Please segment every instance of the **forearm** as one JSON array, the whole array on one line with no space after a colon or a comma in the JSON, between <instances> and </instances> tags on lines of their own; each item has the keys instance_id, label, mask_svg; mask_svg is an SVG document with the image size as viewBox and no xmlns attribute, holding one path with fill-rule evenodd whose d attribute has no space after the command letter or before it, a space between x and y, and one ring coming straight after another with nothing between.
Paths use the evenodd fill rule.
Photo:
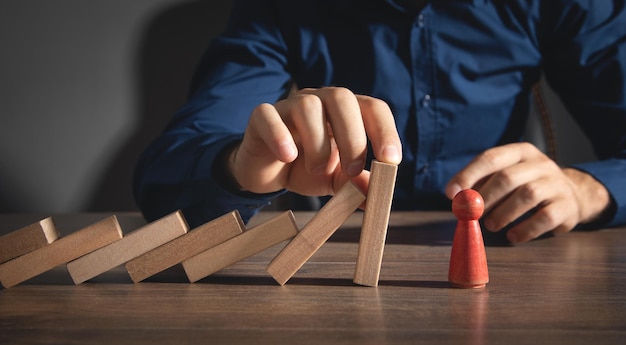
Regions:
<instances>
[{"instance_id":1,"label":"forearm","mask_svg":"<svg viewBox=\"0 0 626 345\"><path fill-rule=\"evenodd\" d=\"M137 165L134 183L136 201L147 220L151 221L178 209L182 210L190 226L194 227L237 209L246 223L262 207L269 204L274 195L258 195L243 192L239 193L224 182L219 174L221 166L219 162L220 153L231 144L237 137L224 137L219 140L211 141L209 144L198 139L182 142L167 142L166 138L157 139L142 156Z\"/></svg>"}]
</instances>

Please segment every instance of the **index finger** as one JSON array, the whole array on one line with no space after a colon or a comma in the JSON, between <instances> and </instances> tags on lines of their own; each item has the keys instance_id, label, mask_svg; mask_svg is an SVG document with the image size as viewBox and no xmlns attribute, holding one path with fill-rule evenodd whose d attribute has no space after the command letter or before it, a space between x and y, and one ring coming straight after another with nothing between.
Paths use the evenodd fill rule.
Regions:
<instances>
[{"instance_id":1,"label":"index finger","mask_svg":"<svg viewBox=\"0 0 626 345\"><path fill-rule=\"evenodd\" d=\"M473 188L478 182L491 175L507 167L520 163L530 156L534 147L530 144L526 143L513 143L488 149L476 157L465 167L460 171L451 179L446 187L446 194L448 198L453 199L457 192L466 189Z\"/></svg>"}]
</instances>

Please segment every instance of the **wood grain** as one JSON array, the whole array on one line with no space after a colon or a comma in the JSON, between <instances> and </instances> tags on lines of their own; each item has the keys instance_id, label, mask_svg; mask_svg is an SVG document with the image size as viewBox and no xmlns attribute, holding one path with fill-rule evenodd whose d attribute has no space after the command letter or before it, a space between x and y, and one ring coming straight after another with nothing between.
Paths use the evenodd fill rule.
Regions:
<instances>
[{"instance_id":1,"label":"wood grain","mask_svg":"<svg viewBox=\"0 0 626 345\"><path fill-rule=\"evenodd\" d=\"M183 262L183 267L190 282L195 282L233 264L289 239L293 237L299 232L292 211L286 211L281 214L244 232L240 235L234 237Z\"/></svg>"},{"instance_id":2,"label":"wood grain","mask_svg":"<svg viewBox=\"0 0 626 345\"><path fill-rule=\"evenodd\" d=\"M133 231L119 240L75 260L68 263L67 268L75 284L79 284L122 264L174 239L187 233L188 226L180 211L176 211L164 217Z\"/></svg>"},{"instance_id":3,"label":"wood grain","mask_svg":"<svg viewBox=\"0 0 626 345\"><path fill-rule=\"evenodd\" d=\"M116 241L122 237L122 232L118 222L116 216L111 216L67 236L61 238L46 246L26 254L0 265L0 280L3 286L7 288L13 286L38 275L60 265L68 262Z\"/></svg>"},{"instance_id":4,"label":"wood grain","mask_svg":"<svg viewBox=\"0 0 626 345\"><path fill-rule=\"evenodd\" d=\"M389 219L395 186L397 170L397 165L383 163L376 161L372 161L371 172L362 226L356 265L353 281L354 283L367 286L377 286L380 274Z\"/></svg>"},{"instance_id":5,"label":"wood grain","mask_svg":"<svg viewBox=\"0 0 626 345\"><path fill-rule=\"evenodd\" d=\"M126 267L132 280L135 282L141 281L157 273L167 269L242 233L245 227L238 211L233 211L214 220L204 224L192 230L185 235L171 241L136 258L126 263Z\"/></svg>"},{"instance_id":6,"label":"wood grain","mask_svg":"<svg viewBox=\"0 0 626 345\"><path fill-rule=\"evenodd\" d=\"M51 216L34 223L23 227L0 237L0 264L17 257L45 246L53 242L60 236Z\"/></svg>"},{"instance_id":7,"label":"wood grain","mask_svg":"<svg viewBox=\"0 0 626 345\"><path fill-rule=\"evenodd\" d=\"M284 285L315 253L330 237L353 212L362 204L365 199L365 195L355 186L349 181L334 195L305 226L295 238L291 240L287 246L275 257L267 267L267 271L280 285Z\"/></svg>"},{"instance_id":8,"label":"wood grain","mask_svg":"<svg viewBox=\"0 0 626 345\"><path fill-rule=\"evenodd\" d=\"M352 283L363 212L354 212L287 285L280 287L265 271L267 264L282 248L278 245L238 262L195 284L189 284L183 271L174 269L161 273L158 282L130 283L125 268L121 266L98 278L98 283L75 286L62 265L13 288L0 291L0 344L64 344L71 345L134 344L139 345L170 344L290 344L296 342L331 345L350 344L553 344L560 345L621 344L626 336L626 226L594 231L577 231L516 246L485 236L490 264L490 284L483 290L450 289L447 279L449 256L457 219L449 212L393 212L390 216L383 263L378 288L363 288ZM74 229L101 219L102 214L69 214L54 216L59 230ZM0 234L41 218L30 215L5 215L0 215ZM134 229L145 222L138 213L119 214L120 223ZM262 211L251 223L260 224L276 216L275 212ZM295 212L296 221L302 227L315 213Z\"/></svg>"}]
</instances>

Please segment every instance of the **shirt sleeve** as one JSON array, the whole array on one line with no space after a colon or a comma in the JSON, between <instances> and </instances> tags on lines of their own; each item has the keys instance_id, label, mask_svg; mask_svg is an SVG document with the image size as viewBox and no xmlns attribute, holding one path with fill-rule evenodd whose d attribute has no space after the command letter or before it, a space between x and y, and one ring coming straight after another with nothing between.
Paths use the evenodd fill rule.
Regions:
<instances>
[{"instance_id":1,"label":"shirt sleeve","mask_svg":"<svg viewBox=\"0 0 626 345\"><path fill-rule=\"evenodd\" d=\"M614 206L613 211L605 225L614 225L626 223L626 8L618 2L602 1L570 1L567 8L551 9L552 13L543 13L544 17L551 16L550 22L557 24L552 27L544 26L545 34L543 40L544 62L547 80L592 142L599 161L578 164L573 166L592 175L609 190Z\"/></svg>"},{"instance_id":2,"label":"shirt sleeve","mask_svg":"<svg viewBox=\"0 0 626 345\"><path fill-rule=\"evenodd\" d=\"M151 143L139 159L135 169L134 192L137 203L147 220L153 220L175 210L181 209L191 226L196 226L236 209L240 212L246 222L262 207L268 204L280 192L263 195L239 192L221 183L214 175L216 160L223 149L242 138L250 114L257 105L264 103L274 103L288 92L291 78L287 70L286 48L275 22L272 9L263 1L249 1L244 3L236 2L233 8L230 21L223 35L213 40L200 62L193 81L189 101L175 116L163 133Z\"/></svg>"}]
</instances>

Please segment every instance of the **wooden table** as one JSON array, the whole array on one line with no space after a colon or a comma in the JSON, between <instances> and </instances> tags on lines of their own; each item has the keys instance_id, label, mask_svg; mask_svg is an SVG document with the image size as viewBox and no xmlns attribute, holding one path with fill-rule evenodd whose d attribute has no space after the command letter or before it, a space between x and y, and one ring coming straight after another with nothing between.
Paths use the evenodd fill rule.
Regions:
<instances>
[{"instance_id":1,"label":"wooden table","mask_svg":"<svg viewBox=\"0 0 626 345\"><path fill-rule=\"evenodd\" d=\"M221 343L288 344L484 344L622 344L626 336L626 228L574 233L539 240L513 247L503 244L501 236L485 236L491 281L485 289L469 290L450 288L447 282L448 262L455 221L450 213L412 212L392 214L379 284L377 288L357 286L352 284L362 213L355 213L344 225L285 286L278 286L264 270L283 245L278 245L194 284L188 283L181 267L175 267L139 284L132 284L123 266L76 287L63 266L12 288L0 291L0 344L217 344ZM108 214L55 215L56 222L65 234L103 218ZM0 234L39 220L45 215L0 215ZM124 230L128 232L145 223L138 214L117 214ZM296 217L301 227L311 217L312 213L297 213ZM260 222L274 215L267 211L251 222Z\"/></svg>"}]
</instances>

